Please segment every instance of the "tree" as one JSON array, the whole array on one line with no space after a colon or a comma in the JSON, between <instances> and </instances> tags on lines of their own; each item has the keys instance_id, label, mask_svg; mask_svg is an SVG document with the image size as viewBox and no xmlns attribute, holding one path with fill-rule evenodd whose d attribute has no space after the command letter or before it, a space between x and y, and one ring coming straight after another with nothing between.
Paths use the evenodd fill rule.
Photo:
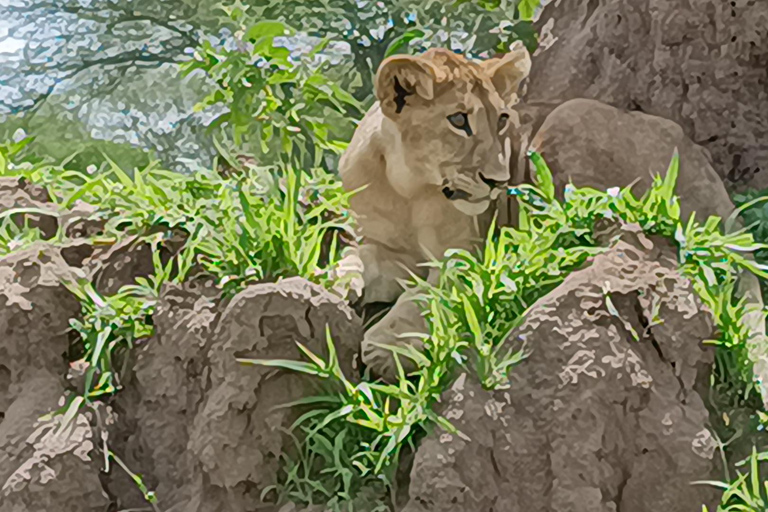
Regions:
<instances>
[{"instance_id":1,"label":"tree","mask_svg":"<svg viewBox=\"0 0 768 512\"><path fill-rule=\"evenodd\" d=\"M21 54L0 63L0 119L5 115L4 131L21 126L33 134L55 117L61 121L115 117L109 121L126 125L129 133L92 126L85 130L86 136L109 139L117 134L118 142L161 151L164 163L181 158L210 157L214 151L202 132L207 119L192 112L187 92L192 89L201 98L217 88L208 76L180 84L173 74L179 65L189 61L204 42L231 49L242 43L239 23L232 19L232 10L240 10L252 20L279 20L296 29L295 37L286 43L293 50L306 51L322 39L328 42L320 53L334 63L324 71L327 77L367 106L372 100L372 78L379 64L387 55L399 52L417 52L438 44L479 56L504 50L509 41L522 38L535 45L529 25L519 19L527 8L517 9L517 0L265 0L237 0L223 4L208 0L11 0L0 7L0 15L10 26L7 36L25 41ZM172 112L157 124L176 124L178 132L146 122L165 110ZM177 137L198 141L187 148L175 142ZM221 101L221 108L239 108Z\"/></svg>"}]
</instances>

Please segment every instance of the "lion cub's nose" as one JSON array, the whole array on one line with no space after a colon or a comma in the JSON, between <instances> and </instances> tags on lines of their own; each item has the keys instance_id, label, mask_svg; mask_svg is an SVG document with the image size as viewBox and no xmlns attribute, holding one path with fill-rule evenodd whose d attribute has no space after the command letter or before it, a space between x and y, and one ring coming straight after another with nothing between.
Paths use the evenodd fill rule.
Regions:
<instances>
[{"instance_id":1,"label":"lion cub's nose","mask_svg":"<svg viewBox=\"0 0 768 512\"><path fill-rule=\"evenodd\" d=\"M486 178L482 173L479 173L479 176L482 182L489 186L491 188L497 188L502 187L505 183L505 181L502 181L490 179Z\"/></svg>"}]
</instances>

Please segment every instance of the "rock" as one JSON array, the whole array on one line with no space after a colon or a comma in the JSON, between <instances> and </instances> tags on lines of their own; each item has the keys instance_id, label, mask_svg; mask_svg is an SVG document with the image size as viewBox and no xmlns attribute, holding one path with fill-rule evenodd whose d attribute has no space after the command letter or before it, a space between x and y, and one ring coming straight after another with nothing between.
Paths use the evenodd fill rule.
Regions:
<instances>
[{"instance_id":1,"label":"rock","mask_svg":"<svg viewBox=\"0 0 768 512\"><path fill-rule=\"evenodd\" d=\"M318 380L297 373L241 364L235 358L282 359L301 359L294 341L299 341L317 354L325 355L325 325L332 333L342 369L349 378L356 379L355 357L362 334L361 322L340 299L320 287L297 277L275 283L253 284L220 306L219 291L210 283L165 286L154 319L157 333L141 350L135 366L135 382L121 394L118 413L123 423L117 446L127 461L144 474L149 487L156 488L160 509L172 511L251 510L262 501L261 492L276 481L280 456L291 451L292 443L283 432L303 410L273 408L314 393ZM110 492L117 495L124 486L110 483Z\"/></svg>"},{"instance_id":2,"label":"rock","mask_svg":"<svg viewBox=\"0 0 768 512\"><path fill-rule=\"evenodd\" d=\"M146 242L135 237L130 237L107 247L99 247L83 263L88 270L95 289L99 294L107 296L114 295L125 285L134 284L137 277L147 278L154 273L154 266L152 256L152 246Z\"/></svg>"},{"instance_id":3,"label":"rock","mask_svg":"<svg viewBox=\"0 0 768 512\"><path fill-rule=\"evenodd\" d=\"M43 239L50 239L56 235L58 228L57 211L54 205L49 203L50 199L45 189L31 184L20 178L2 177L0 181L0 212L17 208L32 208L50 212L50 215L37 213L23 213L15 214L13 218L16 225L22 228L26 222L31 228L38 228Z\"/></svg>"},{"instance_id":4,"label":"rock","mask_svg":"<svg viewBox=\"0 0 768 512\"><path fill-rule=\"evenodd\" d=\"M99 217L99 209L95 206L78 200L68 211L64 212L60 219L61 224L67 237L75 239L86 239L103 233L106 225L106 218Z\"/></svg>"},{"instance_id":5,"label":"rock","mask_svg":"<svg viewBox=\"0 0 768 512\"><path fill-rule=\"evenodd\" d=\"M73 280L82 275L67 265L57 248L44 243L37 243L26 249L0 259L0 415L4 412L16 395L27 386L27 381L40 372L62 376L66 367L65 359L69 346L69 320L80 315L80 304L76 297L62 284L62 280Z\"/></svg>"},{"instance_id":6,"label":"rock","mask_svg":"<svg viewBox=\"0 0 768 512\"><path fill-rule=\"evenodd\" d=\"M118 446L127 462L147 475L147 484L156 491L162 506L191 500L198 486L196 460L188 446L190 439L189 431L204 399L204 388L207 384L210 337L219 313L219 292L212 281L192 281L181 285L165 284L154 316L155 334L139 351L134 368L133 382L126 388L127 393L118 402L118 414L121 420ZM122 500L121 507L138 507L143 498L135 493L128 482L122 486L123 491L112 490Z\"/></svg>"},{"instance_id":7,"label":"rock","mask_svg":"<svg viewBox=\"0 0 768 512\"><path fill-rule=\"evenodd\" d=\"M62 256L69 266L82 269L85 268L86 263L93 255L96 250L92 244L88 241L83 239L73 239L64 241L58 244L59 249Z\"/></svg>"},{"instance_id":8,"label":"rock","mask_svg":"<svg viewBox=\"0 0 768 512\"><path fill-rule=\"evenodd\" d=\"M283 432L302 412L296 408L275 408L319 392L317 379L296 373L255 366L243 366L235 358L282 359L299 359L299 352L294 342L300 342L322 357L327 357L326 342L326 325L332 335L341 368L345 375L355 380L355 358L362 331L361 323L341 300L320 287L300 278L290 278L275 284L263 284L249 287L235 296L223 311L213 336L210 352L210 386L191 431L190 449L198 459L209 483L201 510L211 510L212 503L226 503L225 509L230 511L251 510L253 504L261 501L260 494L266 487L275 484L281 456L292 453L293 443Z\"/></svg>"},{"instance_id":9,"label":"rock","mask_svg":"<svg viewBox=\"0 0 768 512\"><path fill-rule=\"evenodd\" d=\"M116 294L123 286L133 284L138 277L146 278L155 273L152 245L147 238L152 233L147 233L146 237L132 236L119 240L112 246L99 247L85 260L83 264L91 278L97 292L107 296ZM179 231L172 233L170 237L164 237L158 245L163 266L182 249L186 240L186 233Z\"/></svg>"},{"instance_id":10,"label":"rock","mask_svg":"<svg viewBox=\"0 0 768 512\"><path fill-rule=\"evenodd\" d=\"M727 232L741 225L740 219L730 220L735 208L724 185L711 166L707 152L684 135L682 128L672 121L638 112L625 112L595 100L577 99L567 101L551 110L542 107L522 108L526 122L522 130L521 143L541 154L552 172L558 198L563 199L565 186L571 183L577 187L590 187L601 190L632 185L635 196L639 197L649 189L656 174L665 176L675 149L680 153L680 167L675 192L680 197L681 217L684 223L693 212L698 222L703 224L712 214L726 221L722 225ZM768 405L768 358L760 283L751 272L743 272L739 278L738 296L747 298L750 311L744 319L754 336L749 351L764 399L764 405ZM533 164L520 160L517 181L529 182L533 181ZM507 201L504 220L516 219L515 201Z\"/></svg>"},{"instance_id":11,"label":"rock","mask_svg":"<svg viewBox=\"0 0 768 512\"><path fill-rule=\"evenodd\" d=\"M64 416L59 414L47 419L42 416L65 403L59 400L64 391L57 376L43 373L25 380L25 387L7 411L6 419L0 425L0 512L35 512L42 511L81 512L87 511L102 512L109 506L110 500L103 490L99 477L99 461L95 453L96 437L85 414L78 412L67 426L62 424Z\"/></svg>"},{"instance_id":12,"label":"rock","mask_svg":"<svg viewBox=\"0 0 768 512\"><path fill-rule=\"evenodd\" d=\"M0 177L0 195L11 195L19 191L23 192L29 199L38 203L50 203L51 199L47 190L43 187L32 183L22 177L9 177Z\"/></svg>"},{"instance_id":13,"label":"rock","mask_svg":"<svg viewBox=\"0 0 768 512\"><path fill-rule=\"evenodd\" d=\"M701 343L713 335L712 317L701 305L688 281L678 273L674 250L663 242L644 240L645 250L621 241L606 254L595 257L590 267L572 274L563 283L533 306L522 325L511 332L507 342L519 346L523 340L531 355L513 370L510 390L486 391L472 379L463 375L444 397L443 413L468 439L437 431L420 444L411 473L410 500L404 512L545 511L700 511L703 503L715 510L719 492L707 486L690 486L691 481L718 478L715 440L706 428L709 417L700 393L706 389L714 354Z\"/></svg>"},{"instance_id":14,"label":"rock","mask_svg":"<svg viewBox=\"0 0 768 512\"><path fill-rule=\"evenodd\" d=\"M560 0L547 6L538 22L541 44L535 55L524 102L533 103L561 102L577 98L597 99L623 110L636 110L669 119L680 125L687 136L712 154L716 172L731 184L747 183L758 188L768 187L768 147L762 142L768 138L768 62L768 3L751 0L693 0L685 3L660 0Z\"/></svg>"},{"instance_id":15,"label":"rock","mask_svg":"<svg viewBox=\"0 0 768 512\"><path fill-rule=\"evenodd\" d=\"M679 125L666 119L637 112L625 112L595 100L578 99L565 102L550 113L533 137L529 148L540 153L550 168L561 200L565 186L571 181L575 187L591 187L602 191L612 187L624 187L637 183L633 188L636 197L640 197L652 184L654 174L665 176L675 149L680 152L680 172L675 191L680 198L682 216L685 220L694 210L700 223L712 214L725 219L733 212L734 206L722 182L711 166L705 151L686 137Z\"/></svg>"}]
</instances>

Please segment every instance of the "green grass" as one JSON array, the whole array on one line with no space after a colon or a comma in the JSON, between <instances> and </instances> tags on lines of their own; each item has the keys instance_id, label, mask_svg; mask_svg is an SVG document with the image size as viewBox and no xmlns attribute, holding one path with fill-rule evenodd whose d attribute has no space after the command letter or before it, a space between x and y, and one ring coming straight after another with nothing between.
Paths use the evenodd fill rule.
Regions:
<instances>
[{"instance_id":1,"label":"green grass","mask_svg":"<svg viewBox=\"0 0 768 512\"><path fill-rule=\"evenodd\" d=\"M128 174L114 164L93 175L49 164L10 164L11 150L1 152L0 176L21 177L47 188L53 202L52 209L62 212L79 201L93 205L95 210L91 217L103 222L103 229L89 241L95 245L110 245L129 238L141 240L153 246L155 272L148 279L140 278L110 297L101 297L89 282L66 283L82 302L83 317L71 323L81 340L74 351L89 364L86 397L93 397L119 389L119 372L115 368L115 355L152 334L151 317L162 285L167 282L182 282L192 271L215 277L224 295L231 295L249 283L275 280L288 276L301 276L330 288L336 283L328 272L338 260L343 238L351 239L351 222L346 209L348 195L334 177L318 168L306 173L283 167L245 169L235 178L223 178L213 171L187 176L150 167ZM0 224L0 256L19 250L40 239L39 231L15 224L12 217L24 211L6 211ZM187 239L183 247L170 261L161 261L159 249L173 233L180 232ZM62 244L68 240L61 228L51 243Z\"/></svg>"},{"instance_id":2,"label":"green grass","mask_svg":"<svg viewBox=\"0 0 768 512\"><path fill-rule=\"evenodd\" d=\"M747 472L740 471L738 476L731 482L709 481L693 482L699 485L709 485L723 490L723 496L716 512L763 512L768 509L768 481L761 478L759 465L768 459L768 453L759 453L754 448L749 458L738 463L737 466L742 467L748 464ZM707 506L702 506L702 512L708 512Z\"/></svg>"},{"instance_id":3,"label":"green grass","mask_svg":"<svg viewBox=\"0 0 768 512\"><path fill-rule=\"evenodd\" d=\"M506 344L507 334L522 320L529 307L563 281L569 273L606 248L598 246L592 235L596 221L608 219L640 225L645 233L665 236L677 242L680 271L690 279L705 305L711 310L719 329L719 338L710 341L719 348L714 385L726 386L741 397L755 391L747 347L751 334L741 320L749 305L734 298L734 284L740 272L747 271L766 277L766 268L744 257L744 253L764 248L745 231L724 235L719 231L720 219L713 217L700 224L693 218L683 225L674 188L680 166L676 155L664 178L657 177L651 189L639 199L629 189L602 191L569 187L562 203L555 199L551 175L539 154L530 155L537 171L537 184L518 187L512 191L521 200L520 228L492 228L483 252L449 251L443 260L430 263L441 271L438 285L432 286L421 280L413 283L422 290L418 298L427 313L429 332L424 336L424 350L393 348L400 377L395 385L366 381L355 384L340 372L329 337L330 358L326 361L302 347L306 362L246 360L242 363L275 366L316 376L326 382L328 393L302 402L316 404L295 426L304 436L302 461L291 461L278 489L282 499L313 503L331 500L338 504L349 498L349 489L362 487L367 482L384 480L389 486L403 448L417 443L420 436L437 427L459 434L448 421L432 410L443 392L449 387L458 367L465 367L476 374L487 390L508 387L509 372L525 361L526 347ZM414 361L418 370L406 376L398 359L406 356ZM305 461L314 457L324 460L320 471ZM332 439L343 439L343 444L330 444Z\"/></svg>"}]
</instances>

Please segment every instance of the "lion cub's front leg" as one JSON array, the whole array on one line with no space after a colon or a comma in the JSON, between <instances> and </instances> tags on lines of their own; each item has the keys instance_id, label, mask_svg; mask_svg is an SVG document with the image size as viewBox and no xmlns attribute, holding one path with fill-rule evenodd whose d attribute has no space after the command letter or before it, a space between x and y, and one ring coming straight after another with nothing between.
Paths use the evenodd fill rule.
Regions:
<instances>
[{"instance_id":1,"label":"lion cub's front leg","mask_svg":"<svg viewBox=\"0 0 768 512\"><path fill-rule=\"evenodd\" d=\"M386 348L392 346L405 348L409 346L421 351L424 346L420 335L429 334L428 326L420 305L415 299L417 293L416 289L409 288L399 296L391 310L377 323L366 332L361 347L362 360L375 377L380 377L389 382L395 382L397 378L397 371L393 351ZM409 373L417 369L415 362L410 358L398 356L405 372ZM437 283L437 274L433 269L426 280L431 284Z\"/></svg>"}]
</instances>

